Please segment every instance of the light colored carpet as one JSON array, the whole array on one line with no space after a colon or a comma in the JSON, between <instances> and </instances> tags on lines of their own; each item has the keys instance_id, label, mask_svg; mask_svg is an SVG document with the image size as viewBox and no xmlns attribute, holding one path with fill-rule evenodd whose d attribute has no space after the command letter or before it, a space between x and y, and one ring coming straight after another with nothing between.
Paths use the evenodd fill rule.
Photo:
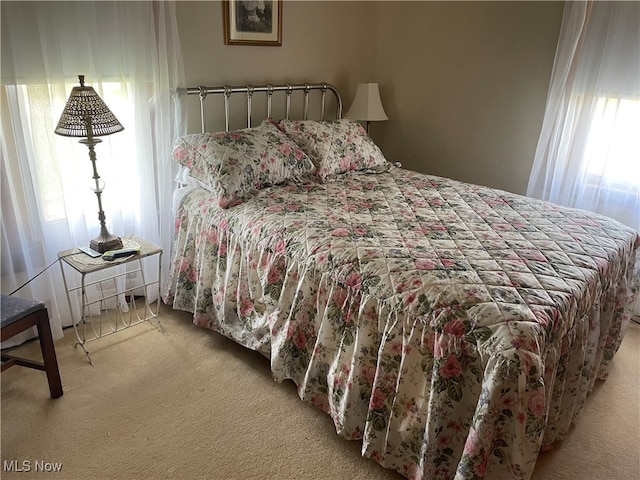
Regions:
<instances>
[{"instance_id":1,"label":"light colored carpet","mask_svg":"<svg viewBox=\"0 0 640 480\"><path fill-rule=\"evenodd\" d=\"M191 325L190 314L162 307L160 317L169 335L163 335L154 325L146 323L87 344L96 367L91 367L80 348L71 348L75 338L72 329L56 345L65 395L54 401L49 396L45 374L16 366L2 373L1 437L2 479L134 479L139 480L172 479L350 479L401 479L399 475L361 457L359 444L338 437L329 416L299 400L292 382L278 384L271 379L268 361L257 353L249 351L216 334ZM640 479L640 326L631 325L608 380L597 386L589 399L580 422L560 445L540 458L533 480L595 480ZM35 473L36 462L59 463L61 472ZM24 352L38 352L36 341L19 348ZM26 472L6 471L13 459Z\"/></svg>"}]
</instances>

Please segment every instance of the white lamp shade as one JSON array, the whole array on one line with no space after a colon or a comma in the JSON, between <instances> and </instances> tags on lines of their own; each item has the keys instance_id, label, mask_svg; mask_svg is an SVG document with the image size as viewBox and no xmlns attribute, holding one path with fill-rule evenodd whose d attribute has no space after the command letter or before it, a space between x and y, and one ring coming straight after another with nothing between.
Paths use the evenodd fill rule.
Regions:
<instances>
[{"instance_id":1,"label":"white lamp shade","mask_svg":"<svg viewBox=\"0 0 640 480\"><path fill-rule=\"evenodd\" d=\"M364 121L382 121L388 119L381 102L378 85L377 83L360 83L358 85L355 97L351 106L345 115L348 118Z\"/></svg>"}]
</instances>

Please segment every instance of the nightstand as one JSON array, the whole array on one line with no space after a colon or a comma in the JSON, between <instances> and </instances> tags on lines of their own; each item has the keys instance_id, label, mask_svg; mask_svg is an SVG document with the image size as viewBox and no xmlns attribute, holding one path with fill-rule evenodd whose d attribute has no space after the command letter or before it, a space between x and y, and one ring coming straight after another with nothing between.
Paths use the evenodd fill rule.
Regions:
<instances>
[{"instance_id":1,"label":"nightstand","mask_svg":"<svg viewBox=\"0 0 640 480\"><path fill-rule=\"evenodd\" d=\"M76 248L58 252L64 285L71 314L73 327L77 338L77 344L82 347L89 361L93 365L86 343L158 317L160 298L160 280L162 249L138 236L133 235L122 238L123 247L140 247L140 254L107 262L100 257L93 258ZM154 266L150 262L157 255L157 271L150 280L145 272ZM148 304L149 292L155 293L157 297L154 309ZM166 334L162 325L158 319L158 326L162 332ZM140 302L141 297L145 303Z\"/></svg>"}]
</instances>

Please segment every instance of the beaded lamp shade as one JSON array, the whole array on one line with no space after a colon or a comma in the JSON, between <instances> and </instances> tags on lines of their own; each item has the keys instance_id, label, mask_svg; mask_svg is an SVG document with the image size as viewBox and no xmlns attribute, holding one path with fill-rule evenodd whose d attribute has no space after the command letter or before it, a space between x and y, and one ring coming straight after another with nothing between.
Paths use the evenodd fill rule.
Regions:
<instances>
[{"instance_id":1,"label":"beaded lamp shade","mask_svg":"<svg viewBox=\"0 0 640 480\"><path fill-rule=\"evenodd\" d=\"M103 136L112 134L123 130L124 128L92 87L84 85L84 75L79 75L80 86L74 87L66 104L55 131L59 135L71 137L86 137Z\"/></svg>"}]
</instances>

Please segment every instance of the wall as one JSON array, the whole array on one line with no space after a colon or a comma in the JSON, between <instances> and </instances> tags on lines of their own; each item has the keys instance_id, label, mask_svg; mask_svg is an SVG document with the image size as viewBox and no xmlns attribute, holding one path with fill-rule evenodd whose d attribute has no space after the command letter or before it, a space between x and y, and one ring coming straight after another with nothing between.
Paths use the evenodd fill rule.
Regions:
<instances>
[{"instance_id":1,"label":"wall","mask_svg":"<svg viewBox=\"0 0 640 480\"><path fill-rule=\"evenodd\" d=\"M547 91L563 10L563 2L506 2L294 1L286 0L283 9L283 45L279 47L227 46L223 43L222 8L219 1L177 1L177 13L188 85L243 84L251 82L328 81L340 88L346 108L350 105L358 81L379 82L384 107L391 120L372 124L370 133L390 161L400 161L408 168L521 193L525 192L543 116ZM191 109L190 129L197 128L197 107Z\"/></svg>"},{"instance_id":2,"label":"wall","mask_svg":"<svg viewBox=\"0 0 640 480\"><path fill-rule=\"evenodd\" d=\"M407 168L524 194L542 122L547 92L563 11L563 2L380 2L375 74L389 121L373 124L371 133L389 160L402 162Z\"/></svg>"},{"instance_id":3,"label":"wall","mask_svg":"<svg viewBox=\"0 0 640 480\"><path fill-rule=\"evenodd\" d=\"M374 66L374 50L369 47L368 28L376 23L377 2L362 2L292 1L286 0L283 6L283 23L282 46L278 47L224 45L221 1L177 1L177 17L182 47L187 86L210 85L244 85L248 83L327 82L334 84L340 91L347 108L355 92L356 84L370 77ZM189 118L190 129L197 128L198 117L192 114Z\"/></svg>"}]
</instances>

